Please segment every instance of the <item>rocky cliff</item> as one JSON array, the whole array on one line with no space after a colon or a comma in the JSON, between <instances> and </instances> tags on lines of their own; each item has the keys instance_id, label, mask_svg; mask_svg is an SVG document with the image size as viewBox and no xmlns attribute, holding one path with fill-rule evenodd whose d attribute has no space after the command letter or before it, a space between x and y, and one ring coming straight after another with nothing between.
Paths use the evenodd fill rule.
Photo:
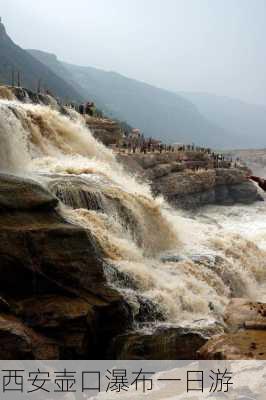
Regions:
<instances>
[{"instance_id":1,"label":"rocky cliff","mask_svg":"<svg viewBox=\"0 0 266 400\"><path fill-rule=\"evenodd\" d=\"M86 124L93 134L95 138L103 143L107 146L114 145L119 145L122 140L122 130L118 122L108 118L97 118L89 116L86 116Z\"/></svg>"},{"instance_id":2,"label":"rocky cliff","mask_svg":"<svg viewBox=\"0 0 266 400\"><path fill-rule=\"evenodd\" d=\"M227 327L226 332L221 335L216 335L212 338L204 345L201 348L198 353L200 358L207 359L239 360L244 359L258 359L265 360L266 354L266 304L264 303L252 302L245 299L232 299L225 312L225 320Z\"/></svg>"},{"instance_id":3,"label":"rocky cliff","mask_svg":"<svg viewBox=\"0 0 266 400\"><path fill-rule=\"evenodd\" d=\"M17 161L21 152L25 155L21 164L14 162L17 174L24 172L30 179L16 175L0 173L0 336L1 340L0 355L2 359L110 358L139 359L195 359L200 349L202 357L217 357L219 346L218 337L225 342L232 339L223 323L222 312L228 298L244 293L247 286L242 287L242 258L240 269L232 269L232 264L219 257L192 255L183 257L175 230L163 214L159 202L152 197L145 186L140 184L124 173L113 154L94 138L73 112L61 106L50 95L38 95L20 88L3 88L0 92L1 97L46 105L51 107L33 107L26 104L1 101L1 140L3 159ZM251 202L258 198L255 186L246 187L245 173L237 169L210 169L208 157L203 153L188 154L185 162L178 151L174 153L117 155L126 168L143 180L150 181L154 192L164 194L177 208L186 203L194 207L205 204L200 197L204 192L207 199L224 204L238 201ZM194 316L184 327L179 321L188 313ZM249 241L241 250L245 253L252 252ZM193 319L200 310L204 313L204 319ZM175 255L161 254L169 250L176 251ZM72 115L72 119L63 117L60 113ZM14 164L2 163L3 169ZM223 358L229 357L223 349ZM109 124L102 118L101 124ZM244 284L248 277L245 273ZM258 254L264 260L264 254Z\"/></svg>"},{"instance_id":4,"label":"rocky cliff","mask_svg":"<svg viewBox=\"0 0 266 400\"><path fill-rule=\"evenodd\" d=\"M40 83L42 87L49 88L54 94L62 99L68 98L73 100L80 101L85 97L76 89L68 79L64 80L64 75L59 76L53 72L50 68L45 65L15 43L13 41L8 35L4 26L0 21L0 52L1 56L0 73L0 82L9 85L13 80L17 81L20 80L24 86L32 90L36 90ZM18 80L18 73L20 73L20 77Z\"/></svg>"},{"instance_id":5,"label":"rocky cliff","mask_svg":"<svg viewBox=\"0 0 266 400\"><path fill-rule=\"evenodd\" d=\"M179 153L148 154L147 155L137 154L119 154L118 158L129 172L137 174L143 179L151 182L152 188L155 194L162 194L174 207L191 209L210 204L227 205L231 205L237 203L249 204L262 199L256 186L246 178L246 171L236 168L213 168L209 165L209 161L204 154L200 155L190 153L190 161L182 161Z\"/></svg>"},{"instance_id":6,"label":"rocky cliff","mask_svg":"<svg viewBox=\"0 0 266 400\"><path fill-rule=\"evenodd\" d=\"M58 199L34 181L13 176L0 174L0 272L1 276L0 289L0 334L1 340L0 359L18 359L97 358L106 357L108 345L113 338L130 327L132 320L130 309L119 293L108 285L105 276L103 263L98 257L88 231L68 223L58 214Z\"/></svg>"}]
</instances>

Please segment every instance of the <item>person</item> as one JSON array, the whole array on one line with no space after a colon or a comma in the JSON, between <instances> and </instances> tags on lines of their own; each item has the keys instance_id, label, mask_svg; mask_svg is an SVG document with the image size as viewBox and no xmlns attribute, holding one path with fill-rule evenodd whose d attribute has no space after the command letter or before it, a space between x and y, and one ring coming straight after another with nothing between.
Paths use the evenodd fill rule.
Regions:
<instances>
[{"instance_id":1,"label":"person","mask_svg":"<svg viewBox=\"0 0 266 400\"><path fill-rule=\"evenodd\" d=\"M87 102L85 108L85 113L91 116L95 116L95 111L96 111L94 102Z\"/></svg>"},{"instance_id":2,"label":"person","mask_svg":"<svg viewBox=\"0 0 266 400\"><path fill-rule=\"evenodd\" d=\"M255 176L248 176L248 180L249 179L257 183L258 183L259 187L265 191L266 191L266 180L262 178Z\"/></svg>"},{"instance_id":3,"label":"person","mask_svg":"<svg viewBox=\"0 0 266 400\"><path fill-rule=\"evenodd\" d=\"M79 106L79 113L83 115L84 113L84 106L85 105L81 104Z\"/></svg>"},{"instance_id":4,"label":"person","mask_svg":"<svg viewBox=\"0 0 266 400\"><path fill-rule=\"evenodd\" d=\"M151 151L151 147L152 139L150 138L149 137L147 146L148 152L149 154Z\"/></svg>"}]
</instances>

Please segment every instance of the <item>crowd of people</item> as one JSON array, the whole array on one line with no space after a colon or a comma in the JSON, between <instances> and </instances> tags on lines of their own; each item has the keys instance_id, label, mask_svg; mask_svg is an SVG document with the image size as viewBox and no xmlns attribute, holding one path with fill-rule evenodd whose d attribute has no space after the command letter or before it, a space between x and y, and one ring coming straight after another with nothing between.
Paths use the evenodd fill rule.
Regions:
<instances>
[{"instance_id":1,"label":"crowd of people","mask_svg":"<svg viewBox=\"0 0 266 400\"><path fill-rule=\"evenodd\" d=\"M212 149L206 148L195 146L195 144L190 145L178 144L174 144L170 145L168 144L164 144L159 140L154 139L150 137L146 139L143 134L140 133L139 129L132 129L132 131L125 133L123 139L122 143L121 148L130 152L134 153L138 152L146 154L146 153L157 152L161 153L164 152L187 151L193 151L202 152L210 154Z\"/></svg>"},{"instance_id":2,"label":"crowd of people","mask_svg":"<svg viewBox=\"0 0 266 400\"><path fill-rule=\"evenodd\" d=\"M122 143L117 145L117 150L129 154L140 153L144 154L151 153L170 153L179 152L188 153L193 152L198 153L202 153L206 155L205 161L209 161L214 168L225 167L229 168L238 166L238 161L233 162L232 158L228 159L223 154L215 153L209 148L197 146L194 143L190 144L184 144L176 143L171 145L162 143L162 142L151 137L147 138L140 132L140 130L135 128L130 131L124 132ZM88 102L78 105L73 103L66 105L78 111L82 115L87 115L97 117L97 111L94 102ZM191 161L186 157L185 162L195 161L191 155Z\"/></svg>"},{"instance_id":3,"label":"crowd of people","mask_svg":"<svg viewBox=\"0 0 266 400\"><path fill-rule=\"evenodd\" d=\"M206 155L202 159L202 163L207 162L215 168L224 167L224 168L237 167L237 161L233 162L232 158L227 158L224 154L215 152L208 148L197 146L194 144L184 144L176 143L171 145L167 144L163 144L161 141L154 139L150 137L146 139L139 129L132 129L132 131L124 134L122 142L118 147L118 151L130 154L139 153L145 154L152 153L172 153L174 152L187 153L184 158L184 162L195 161L195 160L191 154L191 160L189 160L189 152L202 153ZM200 165L201 160L197 163Z\"/></svg>"}]
</instances>

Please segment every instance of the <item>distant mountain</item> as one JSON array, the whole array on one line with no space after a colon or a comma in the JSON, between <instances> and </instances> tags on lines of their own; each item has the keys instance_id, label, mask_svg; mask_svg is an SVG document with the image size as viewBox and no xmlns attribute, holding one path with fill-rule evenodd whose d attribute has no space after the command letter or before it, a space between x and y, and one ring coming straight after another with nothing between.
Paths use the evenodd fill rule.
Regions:
<instances>
[{"instance_id":1,"label":"distant mountain","mask_svg":"<svg viewBox=\"0 0 266 400\"><path fill-rule=\"evenodd\" d=\"M71 72L67 67L65 67L64 63L58 60L56 55L49 53L37 50L32 50L30 49L26 51L31 54L35 58L51 70L55 74L60 78L64 79L65 84L71 85L75 90L83 99L83 100L87 99L88 95L87 90L78 84ZM70 101L75 101L77 98L73 97Z\"/></svg>"},{"instance_id":2,"label":"distant mountain","mask_svg":"<svg viewBox=\"0 0 266 400\"><path fill-rule=\"evenodd\" d=\"M251 104L232 98L204 93L191 93L181 92L180 94L195 104L202 115L214 124L225 130L230 136L229 148L266 148L266 106L263 106Z\"/></svg>"},{"instance_id":3,"label":"distant mountain","mask_svg":"<svg viewBox=\"0 0 266 400\"><path fill-rule=\"evenodd\" d=\"M17 77L17 72L20 72L22 85L28 88L36 91L39 79L41 79L42 84L48 89L61 98L77 99L78 100L82 99L81 94L70 84L66 82L49 68L14 43L7 34L4 26L0 21L0 83L5 84L11 84L12 76L12 70L16 71L16 79Z\"/></svg>"},{"instance_id":4,"label":"distant mountain","mask_svg":"<svg viewBox=\"0 0 266 400\"><path fill-rule=\"evenodd\" d=\"M109 72L90 67L81 67L60 62L56 57L46 53L34 50L30 50L31 54L46 65L55 72L58 76L62 76L78 90L89 99L93 99L96 103L98 107L108 115L121 120L125 120L131 125L140 128L146 136L150 136L161 139L166 142L180 142L189 143L193 142L200 145L216 146L225 147L229 140L226 141L226 134L222 129L218 128L199 113L196 107L189 101L183 97L162 89L131 79L125 77L115 72Z\"/></svg>"},{"instance_id":5,"label":"distant mountain","mask_svg":"<svg viewBox=\"0 0 266 400\"><path fill-rule=\"evenodd\" d=\"M190 143L224 149L229 148L254 148L265 147L266 119L266 107L249 104L230 98L201 93L175 93L126 77L114 72L110 72L90 67L82 67L61 62L55 55L36 50L23 50L12 41L6 33L4 26L0 23L0 83L10 83L12 69L21 72L23 85L35 91L40 78L45 86L64 100L77 102L89 100L94 100L99 108L106 114L116 119L126 121L130 125L140 128L145 135L161 139L165 142L171 143L176 142Z\"/></svg>"}]
</instances>

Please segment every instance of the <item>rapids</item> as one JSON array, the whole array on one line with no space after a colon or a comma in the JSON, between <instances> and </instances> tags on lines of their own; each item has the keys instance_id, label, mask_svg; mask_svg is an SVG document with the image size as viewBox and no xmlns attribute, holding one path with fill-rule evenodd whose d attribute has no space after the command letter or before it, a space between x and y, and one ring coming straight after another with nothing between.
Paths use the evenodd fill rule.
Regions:
<instances>
[{"instance_id":1,"label":"rapids","mask_svg":"<svg viewBox=\"0 0 266 400\"><path fill-rule=\"evenodd\" d=\"M73 111L64 116L50 107L19 103L6 95L6 100L0 100L0 171L29 176L41 182L61 200L59 211L70 223L81 225L89 232L99 253L104 260L106 275L110 282L122 292L134 311L137 320L140 316L141 304L148 303L148 315L144 320L150 322L189 323L195 320L220 320L224 309L231 297L245 297L256 300L261 300L266 297L266 234L265 203L260 203L254 206L210 207L194 215L172 209L162 198L154 198L148 185L141 183L133 176L128 175L116 160L113 152L94 139L81 117Z\"/></svg>"}]
</instances>

